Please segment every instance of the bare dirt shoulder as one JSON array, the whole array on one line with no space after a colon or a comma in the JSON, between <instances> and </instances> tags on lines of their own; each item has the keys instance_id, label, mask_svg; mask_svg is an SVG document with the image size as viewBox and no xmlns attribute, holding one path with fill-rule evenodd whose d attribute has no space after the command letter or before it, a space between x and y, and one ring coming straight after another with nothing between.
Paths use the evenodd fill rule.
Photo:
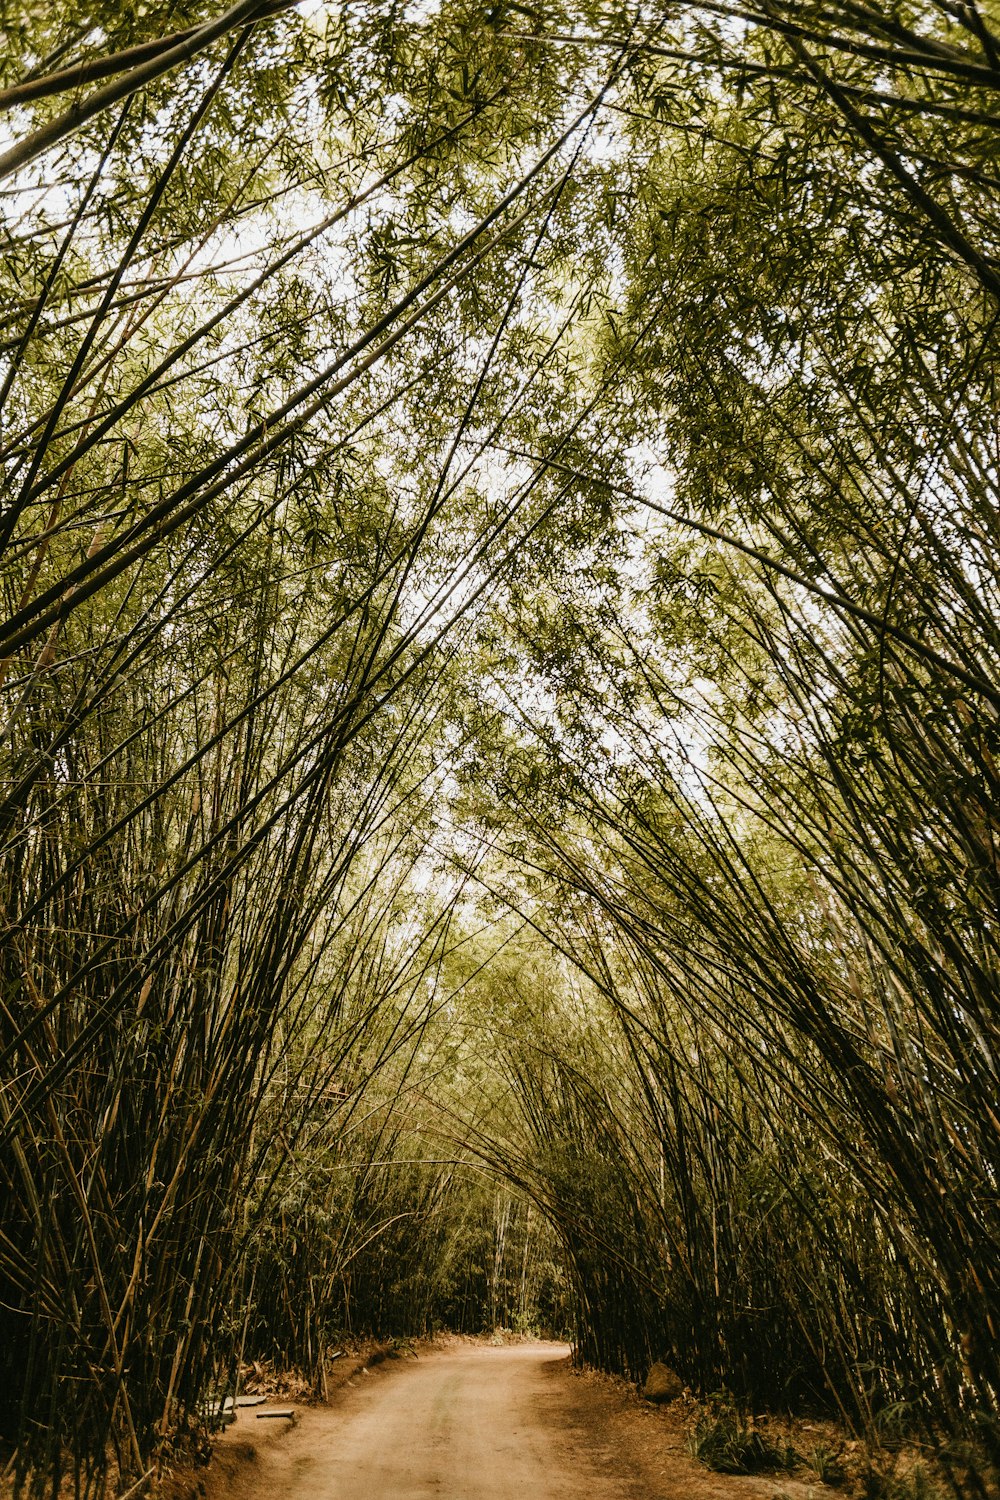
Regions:
<instances>
[{"instance_id":1,"label":"bare dirt shoulder","mask_svg":"<svg viewBox=\"0 0 1000 1500\"><path fill-rule=\"evenodd\" d=\"M700 1408L695 1401L682 1399L657 1407L641 1399L627 1382L592 1370L574 1371L567 1362L556 1376L570 1388L569 1400L580 1422L592 1427L618 1456L618 1461L638 1475L648 1500L773 1500L779 1496L792 1500L830 1500L839 1492L815 1479L805 1479L782 1472L753 1475L728 1475L712 1471L693 1457L690 1451L690 1436Z\"/></svg>"},{"instance_id":2,"label":"bare dirt shoulder","mask_svg":"<svg viewBox=\"0 0 1000 1500\"><path fill-rule=\"evenodd\" d=\"M345 1347L342 1356L327 1363L324 1379L325 1397L319 1397L309 1383L294 1374L265 1365L248 1366L243 1375L243 1394L238 1400L237 1419L211 1439L211 1456L204 1462L180 1462L166 1469L155 1488L155 1500L231 1500L265 1493L260 1485L275 1455L289 1447L308 1450L319 1441L310 1412L336 1411L345 1394L378 1372L381 1376L399 1364L438 1350L440 1344L428 1340L390 1341L359 1340Z\"/></svg>"}]
</instances>

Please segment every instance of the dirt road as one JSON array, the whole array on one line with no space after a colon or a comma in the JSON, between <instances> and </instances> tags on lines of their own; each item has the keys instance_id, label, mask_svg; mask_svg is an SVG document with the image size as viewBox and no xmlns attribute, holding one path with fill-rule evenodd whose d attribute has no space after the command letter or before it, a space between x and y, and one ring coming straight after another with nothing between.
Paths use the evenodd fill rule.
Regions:
<instances>
[{"instance_id":1,"label":"dirt road","mask_svg":"<svg viewBox=\"0 0 1000 1500\"><path fill-rule=\"evenodd\" d=\"M640 1410L606 1388L570 1373L566 1346L539 1342L503 1347L460 1344L407 1361L386 1361L339 1391L332 1406L301 1409L296 1426L258 1421L247 1411L222 1439L207 1476L207 1500L583 1500L753 1500L774 1495L774 1481L734 1480L711 1474L684 1453L682 1439L671 1440L659 1411ZM801 1486L785 1484L785 1494L797 1500Z\"/></svg>"},{"instance_id":2,"label":"dirt road","mask_svg":"<svg viewBox=\"0 0 1000 1500\"><path fill-rule=\"evenodd\" d=\"M562 1345L534 1343L507 1347L463 1346L385 1370L378 1366L330 1409L304 1411L299 1428L265 1443L244 1479L246 1495L286 1500L462 1500L613 1500L637 1500L640 1492L626 1475L610 1473L610 1459L592 1432L582 1427L561 1374L568 1352ZM235 1444L251 1424L249 1412L231 1432Z\"/></svg>"}]
</instances>

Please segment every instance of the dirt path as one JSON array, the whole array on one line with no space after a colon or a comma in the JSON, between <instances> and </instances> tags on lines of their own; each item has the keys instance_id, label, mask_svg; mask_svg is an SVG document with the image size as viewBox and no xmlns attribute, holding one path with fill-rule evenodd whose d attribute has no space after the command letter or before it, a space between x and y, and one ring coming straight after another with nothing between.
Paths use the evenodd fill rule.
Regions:
<instances>
[{"instance_id":1,"label":"dirt path","mask_svg":"<svg viewBox=\"0 0 1000 1500\"><path fill-rule=\"evenodd\" d=\"M404 1362L388 1362L356 1378L329 1407L300 1409L297 1425L258 1421L247 1411L221 1441L205 1482L208 1500L582 1500L770 1500L778 1487L792 1500L806 1487L773 1480L727 1480L700 1467L672 1439L662 1413L638 1408L602 1384L572 1375L565 1346L545 1342L502 1347L462 1344Z\"/></svg>"}]
</instances>

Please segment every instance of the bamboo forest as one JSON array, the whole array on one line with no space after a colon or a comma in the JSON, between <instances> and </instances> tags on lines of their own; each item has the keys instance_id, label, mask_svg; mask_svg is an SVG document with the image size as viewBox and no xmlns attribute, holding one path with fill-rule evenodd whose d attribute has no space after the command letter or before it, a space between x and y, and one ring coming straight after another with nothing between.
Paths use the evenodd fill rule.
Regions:
<instances>
[{"instance_id":1,"label":"bamboo forest","mask_svg":"<svg viewBox=\"0 0 1000 1500\"><path fill-rule=\"evenodd\" d=\"M212 1441L210 1413L253 1364L296 1373L319 1397L347 1340L500 1335L565 1341L575 1367L637 1390L657 1361L734 1430L770 1413L831 1423L868 1463L839 1492L872 1500L980 1500L998 1493L1000 1365L1000 2L977 0L5 0L0 84L0 588L0 1491L26 1497L151 1495L183 1446ZM885 1453L909 1445L921 1468L886 1468Z\"/></svg>"}]
</instances>

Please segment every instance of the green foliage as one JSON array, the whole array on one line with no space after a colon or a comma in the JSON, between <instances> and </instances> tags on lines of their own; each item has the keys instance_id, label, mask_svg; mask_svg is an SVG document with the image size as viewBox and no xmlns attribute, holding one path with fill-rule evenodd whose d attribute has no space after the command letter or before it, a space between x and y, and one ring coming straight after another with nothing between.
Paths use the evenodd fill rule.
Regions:
<instances>
[{"instance_id":1,"label":"green foliage","mask_svg":"<svg viewBox=\"0 0 1000 1500\"><path fill-rule=\"evenodd\" d=\"M895 1464L870 1465L863 1470L857 1490L864 1500L940 1500L945 1493L940 1481L932 1476L926 1465L917 1462L902 1473Z\"/></svg>"},{"instance_id":2,"label":"green foliage","mask_svg":"<svg viewBox=\"0 0 1000 1500\"><path fill-rule=\"evenodd\" d=\"M825 1444L814 1444L805 1454L805 1460L821 1483L831 1487L838 1487L844 1483L846 1475L843 1463L843 1450L836 1448L832 1449Z\"/></svg>"},{"instance_id":3,"label":"green foliage","mask_svg":"<svg viewBox=\"0 0 1000 1500\"><path fill-rule=\"evenodd\" d=\"M713 1397L706 1412L700 1416L691 1435L690 1448L692 1454L708 1467L718 1472L733 1474L749 1474L793 1469L799 1457L790 1447L779 1447L751 1422L745 1421L727 1392Z\"/></svg>"},{"instance_id":4,"label":"green foliage","mask_svg":"<svg viewBox=\"0 0 1000 1500\"><path fill-rule=\"evenodd\" d=\"M663 1353L701 1390L727 1385L746 1404L820 1403L875 1436L892 1420L998 1454L997 731L998 727L996 97L1000 44L989 8L911 3L681 7L653 19L623 4L497 5L197 6L164 2L16 9L5 20L0 382L0 904L0 1428L19 1493L128 1487L255 1349L320 1376L337 1330L568 1326L572 1304L580 1355L637 1377Z\"/></svg>"}]
</instances>

